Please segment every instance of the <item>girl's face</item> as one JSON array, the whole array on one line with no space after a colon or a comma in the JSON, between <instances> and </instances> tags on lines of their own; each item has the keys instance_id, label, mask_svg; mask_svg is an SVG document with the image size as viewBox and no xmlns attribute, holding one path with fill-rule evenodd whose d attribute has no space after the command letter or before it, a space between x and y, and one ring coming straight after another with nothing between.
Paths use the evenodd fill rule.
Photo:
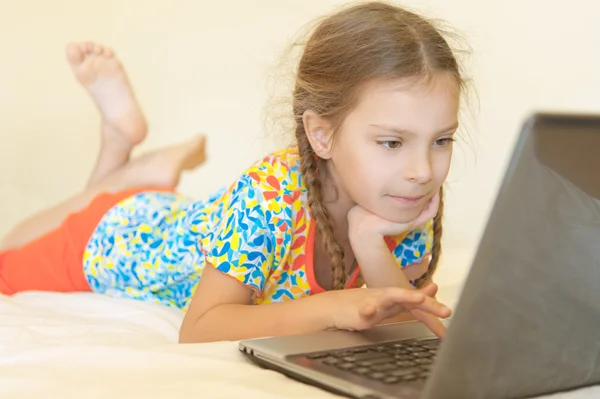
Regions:
<instances>
[{"instance_id":1,"label":"girl's face","mask_svg":"<svg viewBox=\"0 0 600 399\"><path fill-rule=\"evenodd\" d=\"M403 223L416 219L427 203L440 189L448 174L451 161L454 134L458 126L459 88L455 79L448 74L441 74L426 84L416 85L385 83L372 84L363 91L357 105L346 118L337 133L329 150L330 166L338 186L352 202L381 217L396 222Z\"/></svg>"}]
</instances>

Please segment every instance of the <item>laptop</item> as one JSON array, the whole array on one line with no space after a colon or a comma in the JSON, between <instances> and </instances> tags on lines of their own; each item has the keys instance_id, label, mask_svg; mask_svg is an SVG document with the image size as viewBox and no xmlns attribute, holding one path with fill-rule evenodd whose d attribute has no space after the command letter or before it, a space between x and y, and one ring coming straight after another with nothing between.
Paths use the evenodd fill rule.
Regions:
<instances>
[{"instance_id":1,"label":"laptop","mask_svg":"<svg viewBox=\"0 0 600 399\"><path fill-rule=\"evenodd\" d=\"M531 116L523 126L451 321L445 320L448 330L442 342L436 338L419 322L394 323L359 332L329 331L312 334L247 340L239 343L240 350L259 365L281 372L296 379L348 397L361 398L487 399L532 397L600 383L600 116L539 113Z\"/></svg>"}]
</instances>

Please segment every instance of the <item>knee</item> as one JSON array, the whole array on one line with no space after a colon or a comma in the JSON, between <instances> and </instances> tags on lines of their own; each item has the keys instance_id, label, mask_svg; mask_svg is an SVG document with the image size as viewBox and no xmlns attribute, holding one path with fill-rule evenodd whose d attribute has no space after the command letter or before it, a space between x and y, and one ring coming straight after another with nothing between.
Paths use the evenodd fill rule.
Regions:
<instances>
[{"instance_id":1,"label":"knee","mask_svg":"<svg viewBox=\"0 0 600 399\"><path fill-rule=\"evenodd\" d=\"M0 238L0 253L4 252L10 249L14 249L15 246L12 244L10 242L5 235L4 237Z\"/></svg>"}]
</instances>

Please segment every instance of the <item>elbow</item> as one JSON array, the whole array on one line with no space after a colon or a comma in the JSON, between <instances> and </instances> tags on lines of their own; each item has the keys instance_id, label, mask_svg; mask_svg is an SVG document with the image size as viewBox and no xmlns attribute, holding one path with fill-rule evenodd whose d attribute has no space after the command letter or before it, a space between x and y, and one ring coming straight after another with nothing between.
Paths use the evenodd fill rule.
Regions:
<instances>
[{"instance_id":1,"label":"elbow","mask_svg":"<svg viewBox=\"0 0 600 399\"><path fill-rule=\"evenodd\" d=\"M187 323L185 319L181 326L179 332L179 336L178 343L181 344L185 344L196 343L198 339L194 339L197 334L194 334L194 329L189 326L190 323Z\"/></svg>"},{"instance_id":2,"label":"elbow","mask_svg":"<svg viewBox=\"0 0 600 399\"><path fill-rule=\"evenodd\" d=\"M178 343L181 344L188 344L195 343L196 341L191 333L186 329L182 327L179 332L179 336Z\"/></svg>"},{"instance_id":3,"label":"elbow","mask_svg":"<svg viewBox=\"0 0 600 399\"><path fill-rule=\"evenodd\" d=\"M179 330L179 335L178 340L179 344L184 344L203 343L211 341L205 332L205 329L201 328L201 323L202 317L192 319L185 317L181 326Z\"/></svg>"}]
</instances>

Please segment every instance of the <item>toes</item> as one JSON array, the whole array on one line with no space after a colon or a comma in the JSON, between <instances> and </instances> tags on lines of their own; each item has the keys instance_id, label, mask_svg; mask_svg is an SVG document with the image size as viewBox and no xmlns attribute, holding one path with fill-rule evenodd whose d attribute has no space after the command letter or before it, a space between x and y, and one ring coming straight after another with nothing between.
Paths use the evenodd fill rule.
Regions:
<instances>
[{"instance_id":1,"label":"toes","mask_svg":"<svg viewBox=\"0 0 600 399\"><path fill-rule=\"evenodd\" d=\"M206 140L206 136L204 134L200 134L194 139L193 140L194 142L198 151L204 151L205 147Z\"/></svg>"},{"instance_id":2,"label":"toes","mask_svg":"<svg viewBox=\"0 0 600 399\"><path fill-rule=\"evenodd\" d=\"M99 45L101 44L93 43L92 51L91 53L95 55L102 55L103 51L103 46Z\"/></svg>"},{"instance_id":3,"label":"toes","mask_svg":"<svg viewBox=\"0 0 600 399\"><path fill-rule=\"evenodd\" d=\"M204 135L200 135L194 139L196 160L197 160L198 164L199 165L203 163L206 159L206 136Z\"/></svg>"},{"instance_id":4,"label":"toes","mask_svg":"<svg viewBox=\"0 0 600 399\"><path fill-rule=\"evenodd\" d=\"M106 57L110 58L114 56L114 50L112 48L108 47L103 47L103 55Z\"/></svg>"},{"instance_id":5,"label":"toes","mask_svg":"<svg viewBox=\"0 0 600 399\"><path fill-rule=\"evenodd\" d=\"M88 41L83 44L83 47L86 55L92 54L94 46L95 45L94 42Z\"/></svg>"},{"instance_id":6,"label":"toes","mask_svg":"<svg viewBox=\"0 0 600 399\"><path fill-rule=\"evenodd\" d=\"M114 57L114 50L110 48L91 41L80 43L69 43L66 47L66 57L69 63L75 66L80 64L89 56L102 56L108 58Z\"/></svg>"},{"instance_id":7,"label":"toes","mask_svg":"<svg viewBox=\"0 0 600 399\"><path fill-rule=\"evenodd\" d=\"M67 46L65 51L67 60L70 64L75 65L79 65L84 60L85 56L85 45L74 43L69 43Z\"/></svg>"}]
</instances>

